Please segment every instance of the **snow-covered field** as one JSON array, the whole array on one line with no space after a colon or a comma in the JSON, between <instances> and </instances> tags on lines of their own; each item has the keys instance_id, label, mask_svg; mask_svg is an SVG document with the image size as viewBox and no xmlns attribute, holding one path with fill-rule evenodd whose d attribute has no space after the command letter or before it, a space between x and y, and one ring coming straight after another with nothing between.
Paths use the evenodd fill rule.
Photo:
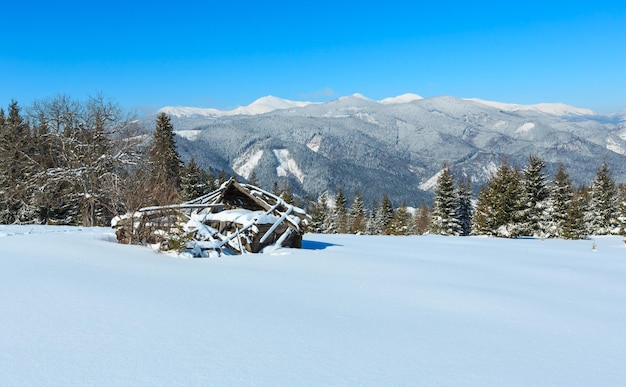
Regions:
<instances>
[{"instance_id":1,"label":"snow-covered field","mask_svg":"<svg viewBox=\"0 0 626 387\"><path fill-rule=\"evenodd\" d=\"M0 386L174 386L245 385L324 386L328 385L417 386L623 386L626 379L626 246L621 237L604 237L586 241L516 240L470 237L383 237L306 234L302 250L280 249L262 254L205 259L185 259L153 252L147 248L116 244L111 229L31 226L0 226Z\"/></svg>"}]
</instances>

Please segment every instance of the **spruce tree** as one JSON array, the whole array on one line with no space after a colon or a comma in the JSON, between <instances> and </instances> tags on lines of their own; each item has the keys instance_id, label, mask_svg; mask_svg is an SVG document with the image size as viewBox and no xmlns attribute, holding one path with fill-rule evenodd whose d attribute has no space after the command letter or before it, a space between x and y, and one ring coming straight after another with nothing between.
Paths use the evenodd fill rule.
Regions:
<instances>
[{"instance_id":1,"label":"spruce tree","mask_svg":"<svg viewBox=\"0 0 626 387\"><path fill-rule=\"evenodd\" d=\"M515 233L518 236L522 235L527 236L544 237L546 233L545 231L547 218L546 217L546 211L548 204L549 192L546 184L544 172L545 162L537 156L531 155L527 164L522 172L522 179L519 209L517 224L517 229Z\"/></svg>"},{"instance_id":2,"label":"spruce tree","mask_svg":"<svg viewBox=\"0 0 626 387\"><path fill-rule=\"evenodd\" d=\"M177 192L180 187L180 171L182 166L182 162L176 150L174 129L169 116L163 112L158 115L156 122L156 127L153 136L152 145L148 153L149 160L151 165L151 171L155 184L163 184L169 189Z\"/></svg>"},{"instance_id":3,"label":"spruce tree","mask_svg":"<svg viewBox=\"0 0 626 387\"><path fill-rule=\"evenodd\" d=\"M308 212L312 219L311 224L311 228L314 232L319 233L325 233L327 230L327 217L329 216L329 212L327 200L327 193L325 192L320 195L317 201L310 204L310 208Z\"/></svg>"},{"instance_id":4,"label":"spruce tree","mask_svg":"<svg viewBox=\"0 0 626 387\"><path fill-rule=\"evenodd\" d=\"M607 235L613 233L618 229L617 211L617 187L611 176L609 168L605 161L598 169L597 174L592 184L588 209L585 215L585 219L587 226L587 231L589 235Z\"/></svg>"},{"instance_id":5,"label":"spruce tree","mask_svg":"<svg viewBox=\"0 0 626 387\"><path fill-rule=\"evenodd\" d=\"M392 235L410 235L412 230L411 223L411 215L408 211L405 203L401 203L403 204L396 210L392 219L387 227L387 234Z\"/></svg>"},{"instance_id":6,"label":"spruce tree","mask_svg":"<svg viewBox=\"0 0 626 387\"><path fill-rule=\"evenodd\" d=\"M547 237L564 237L564 229L570 215L570 209L573 203L573 198L574 194L570 177L567 173L562 163L559 163L552 185L551 194L550 193L547 209L549 221L545 230Z\"/></svg>"},{"instance_id":7,"label":"spruce tree","mask_svg":"<svg viewBox=\"0 0 626 387\"><path fill-rule=\"evenodd\" d=\"M387 193L384 193L381 202L380 206L378 209L376 216L381 232L385 233L387 232L387 228L394 216L394 209L393 204L389 197L388 197Z\"/></svg>"},{"instance_id":8,"label":"spruce tree","mask_svg":"<svg viewBox=\"0 0 626 387\"><path fill-rule=\"evenodd\" d=\"M450 171L449 167L446 163L443 168L441 175L439 177L435 190L435 196L431 218L431 231L433 234L446 235L460 235L462 232L462 227L459 218L459 201L457 191L454 182L454 177Z\"/></svg>"},{"instance_id":9,"label":"spruce tree","mask_svg":"<svg viewBox=\"0 0 626 387\"><path fill-rule=\"evenodd\" d=\"M519 218L521 193L520 180L520 174L518 170L509 166L508 162L504 160L501 166L493 177L488 181L486 186L479 193L474 217L473 234L480 235L486 235L504 237L513 237L517 236L517 225Z\"/></svg>"},{"instance_id":10,"label":"spruce tree","mask_svg":"<svg viewBox=\"0 0 626 387\"><path fill-rule=\"evenodd\" d=\"M357 234L364 233L366 228L365 209L365 205L362 198L361 193L358 189L355 194L349 210L349 232L353 234Z\"/></svg>"},{"instance_id":11,"label":"spruce tree","mask_svg":"<svg viewBox=\"0 0 626 387\"><path fill-rule=\"evenodd\" d=\"M430 229L431 219L431 213L429 209L425 203L421 203L414 215L414 234L418 235L422 235L426 233Z\"/></svg>"},{"instance_id":12,"label":"spruce tree","mask_svg":"<svg viewBox=\"0 0 626 387\"><path fill-rule=\"evenodd\" d=\"M470 235L471 231L474 210L473 205L473 196L470 178L459 180L457 191L458 195L458 217L461 228L461 235L465 236Z\"/></svg>"},{"instance_id":13,"label":"spruce tree","mask_svg":"<svg viewBox=\"0 0 626 387\"><path fill-rule=\"evenodd\" d=\"M332 225L330 228L331 232L336 233L344 233L348 232L348 217L346 205L347 201L342 188L340 187L335 197L335 204L333 212L333 218Z\"/></svg>"},{"instance_id":14,"label":"spruce tree","mask_svg":"<svg viewBox=\"0 0 626 387\"><path fill-rule=\"evenodd\" d=\"M21 108L16 101L12 101L8 110L8 116L2 120L3 124L0 128L0 223L15 223L28 222L34 213L34 209L30 204L29 197L32 186L27 182L36 171L37 166L30 151L31 143L30 126L22 117Z\"/></svg>"},{"instance_id":15,"label":"spruce tree","mask_svg":"<svg viewBox=\"0 0 626 387\"><path fill-rule=\"evenodd\" d=\"M585 239L587 236L587 228L585 222L585 209L587 208L590 199L589 195L589 191L586 187L582 187L573 194L571 204L568 209L566 218L563 224L561 237L565 239Z\"/></svg>"},{"instance_id":16,"label":"spruce tree","mask_svg":"<svg viewBox=\"0 0 626 387\"><path fill-rule=\"evenodd\" d=\"M367 215L366 234L369 235L379 235L383 233L383 230L380 217L380 208L378 200L374 199L372 206Z\"/></svg>"},{"instance_id":17,"label":"spruce tree","mask_svg":"<svg viewBox=\"0 0 626 387\"><path fill-rule=\"evenodd\" d=\"M189 162L184 165L181 171L180 181L181 183L181 197L183 201L188 201L204 195L210 192L208 181L209 179L208 173L198 165L193 157L192 157Z\"/></svg>"}]
</instances>

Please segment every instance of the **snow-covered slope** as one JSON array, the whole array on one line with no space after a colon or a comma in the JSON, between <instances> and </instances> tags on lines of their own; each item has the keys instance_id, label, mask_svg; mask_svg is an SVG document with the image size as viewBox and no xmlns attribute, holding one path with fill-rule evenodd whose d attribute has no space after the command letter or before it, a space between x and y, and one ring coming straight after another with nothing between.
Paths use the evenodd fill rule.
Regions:
<instances>
[{"instance_id":1,"label":"snow-covered slope","mask_svg":"<svg viewBox=\"0 0 626 387\"><path fill-rule=\"evenodd\" d=\"M208 259L184 259L156 253L144 247L116 244L111 229L28 226L0 226L0 384L8 386L206 386L210 385L311 386L328 385L393 386L622 386L626 376L626 259L626 245L617 237L598 238L594 241L515 240L469 237L376 237L306 234L302 250L280 249L259 254Z\"/></svg>"},{"instance_id":2,"label":"snow-covered slope","mask_svg":"<svg viewBox=\"0 0 626 387\"><path fill-rule=\"evenodd\" d=\"M239 115L253 115L262 114L278 110L299 107L303 107L311 104L311 102L307 102L293 101L272 96L266 96L258 99L246 106L241 106L231 110L221 110L210 108L182 107L183 106L170 106L162 108L159 111L175 117L198 116L213 117L217 117Z\"/></svg>"},{"instance_id":3,"label":"snow-covered slope","mask_svg":"<svg viewBox=\"0 0 626 387\"><path fill-rule=\"evenodd\" d=\"M557 116L586 116L584 115L592 116L596 114L595 112L589 109L579 108L560 103L544 103L528 105L513 104L482 100L475 98L469 98L466 100L477 102L489 106L495 107L501 110L515 112L513 111L536 111Z\"/></svg>"},{"instance_id":4,"label":"snow-covered slope","mask_svg":"<svg viewBox=\"0 0 626 387\"><path fill-rule=\"evenodd\" d=\"M410 93L406 93L395 97L389 97L378 101L379 103L384 104L392 104L405 103L409 103L414 101L423 99L423 97L419 96L420 95Z\"/></svg>"}]
</instances>

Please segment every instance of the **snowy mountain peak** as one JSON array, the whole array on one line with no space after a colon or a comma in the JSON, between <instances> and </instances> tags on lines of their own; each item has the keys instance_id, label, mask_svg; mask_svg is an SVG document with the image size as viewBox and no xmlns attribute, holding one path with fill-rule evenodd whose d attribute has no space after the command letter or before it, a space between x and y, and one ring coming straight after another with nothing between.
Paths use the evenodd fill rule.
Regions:
<instances>
[{"instance_id":1,"label":"snowy mountain peak","mask_svg":"<svg viewBox=\"0 0 626 387\"><path fill-rule=\"evenodd\" d=\"M302 102L283 99L269 95L264 97L259 98L249 105L244 107L240 107L228 113L236 114L253 115L268 113L273 111L297 107L303 107L311 104L311 102Z\"/></svg>"},{"instance_id":2,"label":"snowy mountain peak","mask_svg":"<svg viewBox=\"0 0 626 387\"><path fill-rule=\"evenodd\" d=\"M533 111L545 113L558 116L574 116L595 115L596 113L589 109L578 108L561 103L542 103L530 105L513 104L482 100L477 98L468 98L467 100L475 102L500 109L500 110L512 112L517 111Z\"/></svg>"},{"instance_id":3,"label":"snowy mountain peak","mask_svg":"<svg viewBox=\"0 0 626 387\"><path fill-rule=\"evenodd\" d=\"M378 102L382 104L394 104L409 103L414 101L423 99L424 98L419 95L411 93L406 93L395 97L391 97L380 100Z\"/></svg>"},{"instance_id":4,"label":"snowy mountain peak","mask_svg":"<svg viewBox=\"0 0 626 387\"><path fill-rule=\"evenodd\" d=\"M338 100L343 101L345 100L356 99L367 101L372 101L371 99L367 97L362 94L358 93L355 93L349 96L340 97Z\"/></svg>"},{"instance_id":5,"label":"snowy mountain peak","mask_svg":"<svg viewBox=\"0 0 626 387\"><path fill-rule=\"evenodd\" d=\"M303 107L312 104L312 102L307 102L293 101L268 95L264 97L259 98L247 106L241 106L231 110L220 110L212 108L182 107L184 106L168 106L161 109L157 112L163 112L171 116L178 117L205 116L203 117L217 117L239 115L255 115L267 113L274 111L279 110L297 107Z\"/></svg>"}]
</instances>

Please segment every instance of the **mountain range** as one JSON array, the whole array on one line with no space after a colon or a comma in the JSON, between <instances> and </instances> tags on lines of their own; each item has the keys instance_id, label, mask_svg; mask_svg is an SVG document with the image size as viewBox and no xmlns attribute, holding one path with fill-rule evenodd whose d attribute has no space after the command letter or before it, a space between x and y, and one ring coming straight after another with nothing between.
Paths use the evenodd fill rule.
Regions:
<instances>
[{"instance_id":1,"label":"mountain range","mask_svg":"<svg viewBox=\"0 0 626 387\"><path fill-rule=\"evenodd\" d=\"M469 176L475 189L483 185L506 158L511 165L522 167L532 153L546 160L548 179L554 173L559 162L563 163L575 184L590 184L600 164L606 160L616 181L626 183L626 112L607 115L597 114L590 110L559 104L522 105L447 96L423 98L415 94L408 94L376 101L359 94L355 94L322 103L292 101L270 96L261 98L249 105L228 111L187 107L166 107L141 119L146 127L153 126L156 114L163 112L169 114L176 131L179 153L186 159L193 156L200 165L233 174L248 180L254 174L260 186L270 188L275 181L283 184L286 179L296 194L316 196L327 190L333 194L341 187L349 198L358 189L366 200L378 200L386 192L397 206L402 202L414 206L432 200L432 191L444 162L448 163L456 177Z\"/></svg>"}]
</instances>

